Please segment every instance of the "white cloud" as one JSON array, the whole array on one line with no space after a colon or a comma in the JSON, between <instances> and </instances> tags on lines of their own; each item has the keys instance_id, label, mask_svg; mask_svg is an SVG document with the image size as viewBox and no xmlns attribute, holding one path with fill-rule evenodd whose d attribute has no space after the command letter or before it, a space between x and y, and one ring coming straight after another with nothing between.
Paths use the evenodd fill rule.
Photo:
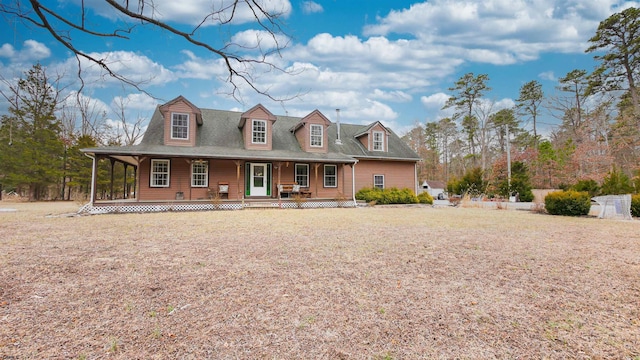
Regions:
<instances>
[{"instance_id":1,"label":"white cloud","mask_svg":"<svg viewBox=\"0 0 640 360\"><path fill-rule=\"evenodd\" d=\"M406 92L397 90L393 91L386 91L375 88L370 96L370 97L376 99L387 100L395 102L408 102L412 100L412 96Z\"/></svg>"},{"instance_id":2,"label":"white cloud","mask_svg":"<svg viewBox=\"0 0 640 360\"><path fill-rule=\"evenodd\" d=\"M427 96L422 96L420 99L421 102L425 107L433 109L435 108L440 109L443 107L450 97L450 95L443 93L438 93Z\"/></svg>"},{"instance_id":3,"label":"white cloud","mask_svg":"<svg viewBox=\"0 0 640 360\"><path fill-rule=\"evenodd\" d=\"M125 97L119 96L114 97L111 103L111 107L117 107L122 104L129 110L133 110L150 111L154 110L158 104L157 100L143 93L135 93L129 94Z\"/></svg>"},{"instance_id":4,"label":"white cloud","mask_svg":"<svg viewBox=\"0 0 640 360\"><path fill-rule=\"evenodd\" d=\"M319 13L324 11L323 7L319 4L313 1L304 1L302 4L302 10L304 14Z\"/></svg>"},{"instance_id":5,"label":"white cloud","mask_svg":"<svg viewBox=\"0 0 640 360\"><path fill-rule=\"evenodd\" d=\"M223 22L231 22L235 24L241 24L255 22L255 14L261 12L254 3L249 7L250 2L231 0L194 0L186 1L164 0L154 0L153 3L141 2L131 2L130 9L135 12L139 12L138 5L145 4L144 15L166 22L174 22L184 24L208 26L216 26ZM285 18L289 16L292 10L291 3L287 0L265 0L257 2L261 9L279 18ZM86 4L103 17L111 19L118 19L120 14L105 2L99 1L91 1ZM260 16L260 20L264 20L264 16Z\"/></svg>"},{"instance_id":6,"label":"white cloud","mask_svg":"<svg viewBox=\"0 0 640 360\"><path fill-rule=\"evenodd\" d=\"M11 58L13 58L14 57L16 52L13 46L7 43L4 43L0 48L0 57Z\"/></svg>"},{"instance_id":7,"label":"white cloud","mask_svg":"<svg viewBox=\"0 0 640 360\"><path fill-rule=\"evenodd\" d=\"M288 37L280 34L275 34L262 30L247 30L235 34L231 39L233 45L230 49L257 50L263 53L265 53L273 49L280 49L285 47L289 44L290 40Z\"/></svg>"},{"instance_id":8,"label":"white cloud","mask_svg":"<svg viewBox=\"0 0 640 360\"><path fill-rule=\"evenodd\" d=\"M582 52L586 47L586 43L599 22L611 13L614 1L587 0L589 1L567 0L561 3L551 0L532 1L520 0L490 0L474 3L461 0L435 0L411 5L408 9L394 10L387 15L379 18L377 24L367 26L364 31L367 36L387 36L391 34L408 34L422 43L432 46L446 45L458 50L453 52L466 61L508 64L536 59L542 52Z\"/></svg>"},{"instance_id":9,"label":"white cloud","mask_svg":"<svg viewBox=\"0 0 640 360\"><path fill-rule=\"evenodd\" d=\"M24 41L22 49L20 50L15 49L11 44L5 43L0 48L0 57L8 58L11 62L16 63L34 62L51 57L51 53L50 49L40 42L33 40Z\"/></svg>"},{"instance_id":10,"label":"white cloud","mask_svg":"<svg viewBox=\"0 0 640 360\"><path fill-rule=\"evenodd\" d=\"M161 64L151 60L148 57L127 51L112 51L114 52L89 53L88 55L106 64L112 72L126 78L142 87L154 85L163 85L169 82L175 81L177 77L172 71L166 68ZM120 81L112 76L98 65L84 58L80 58L82 69L82 76L85 81L85 86L96 87L102 87L112 84L120 84ZM77 71L77 59L75 57L67 59L61 66L64 68L63 72L69 74L75 74Z\"/></svg>"},{"instance_id":11,"label":"white cloud","mask_svg":"<svg viewBox=\"0 0 640 360\"><path fill-rule=\"evenodd\" d=\"M538 73L538 77L544 80L555 81L556 81L559 79L555 76L554 71L546 71L539 74Z\"/></svg>"}]
</instances>

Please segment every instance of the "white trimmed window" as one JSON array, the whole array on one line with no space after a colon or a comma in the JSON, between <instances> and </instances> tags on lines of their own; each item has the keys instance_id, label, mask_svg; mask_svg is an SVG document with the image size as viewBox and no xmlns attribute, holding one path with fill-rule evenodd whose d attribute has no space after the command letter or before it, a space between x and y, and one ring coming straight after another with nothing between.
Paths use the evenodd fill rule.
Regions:
<instances>
[{"instance_id":1,"label":"white trimmed window","mask_svg":"<svg viewBox=\"0 0 640 360\"><path fill-rule=\"evenodd\" d=\"M384 175L374 175L374 188L384 189Z\"/></svg>"},{"instance_id":2,"label":"white trimmed window","mask_svg":"<svg viewBox=\"0 0 640 360\"><path fill-rule=\"evenodd\" d=\"M324 187L337 187L337 166L335 165L324 165Z\"/></svg>"},{"instance_id":3,"label":"white trimmed window","mask_svg":"<svg viewBox=\"0 0 640 360\"><path fill-rule=\"evenodd\" d=\"M189 138L189 114L181 113L172 113L171 126L171 139L180 139L185 140Z\"/></svg>"},{"instance_id":4,"label":"white trimmed window","mask_svg":"<svg viewBox=\"0 0 640 360\"><path fill-rule=\"evenodd\" d=\"M208 187L208 161L193 161L191 165L191 187Z\"/></svg>"},{"instance_id":5,"label":"white trimmed window","mask_svg":"<svg viewBox=\"0 0 640 360\"><path fill-rule=\"evenodd\" d=\"M295 182L302 187L308 187L309 185L308 181L309 175L309 165L307 164L295 164Z\"/></svg>"},{"instance_id":6,"label":"white trimmed window","mask_svg":"<svg viewBox=\"0 0 640 360\"><path fill-rule=\"evenodd\" d=\"M265 120L252 120L252 143L259 144L266 144L267 142L266 140L267 124Z\"/></svg>"},{"instance_id":7,"label":"white trimmed window","mask_svg":"<svg viewBox=\"0 0 640 360\"><path fill-rule=\"evenodd\" d=\"M384 151L384 132L377 131L373 131L373 150L376 151Z\"/></svg>"},{"instance_id":8,"label":"white trimmed window","mask_svg":"<svg viewBox=\"0 0 640 360\"><path fill-rule=\"evenodd\" d=\"M150 183L150 187L169 187L170 173L170 160L151 160L151 168Z\"/></svg>"},{"instance_id":9,"label":"white trimmed window","mask_svg":"<svg viewBox=\"0 0 640 360\"><path fill-rule=\"evenodd\" d=\"M322 125L315 124L311 124L310 127L310 146L313 147L322 147L323 145L323 129Z\"/></svg>"}]
</instances>

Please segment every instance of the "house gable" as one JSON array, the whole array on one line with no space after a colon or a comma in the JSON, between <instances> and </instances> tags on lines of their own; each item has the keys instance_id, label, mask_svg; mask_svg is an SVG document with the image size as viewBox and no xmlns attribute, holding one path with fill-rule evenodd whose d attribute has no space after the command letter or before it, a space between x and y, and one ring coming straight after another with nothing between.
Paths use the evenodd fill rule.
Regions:
<instances>
[{"instance_id":1,"label":"house gable","mask_svg":"<svg viewBox=\"0 0 640 360\"><path fill-rule=\"evenodd\" d=\"M389 152L389 143L390 133L388 129L378 121L368 126L365 130L360 133L355 135L355 137L368 151L383 152Z\"/></svg>"},{"instance_id":2,"label":"house gable","mask_svg":"<svg viewBox=\"0 0 640 360\"><path fill-rule=\"evenodd\" d=\"M182 96L176 98L158 108L163 118L164 126L164 145L175 146L196 146L197 128L203 124L201 110Z\"/></svg>"},{"instance_id":3,"label":"house gable","mask_svg":"<svg viewBox=\"0 0 640 360\"><path fill-rule=\"evenodd\" d=\"M295 136L302 150L306 152L327 153L328 151L328 129L332 122L327 118L318 110L315 110L303 118L290 130Z\"/></svg>"},{"instance_id":4,"label":"house gable","mask_svg":"<svg viewBox=\"0 0 640 360\"><path fill-rule=\"evenodd\" d=\"M274 115L262 105L258 104L249 110L241 114L238 126L241 130L243 135L245 149L252 150L272 150L273 146L273 125L276 121L276 116Z\"/></svg>"}]
</instances>

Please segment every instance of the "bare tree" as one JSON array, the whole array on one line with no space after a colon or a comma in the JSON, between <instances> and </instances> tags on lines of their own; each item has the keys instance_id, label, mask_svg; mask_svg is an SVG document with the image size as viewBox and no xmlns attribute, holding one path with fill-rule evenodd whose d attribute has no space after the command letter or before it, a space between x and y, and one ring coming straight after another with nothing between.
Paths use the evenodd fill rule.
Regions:
<instances>
[{"instance_id":1,"label":"bare tree","mask_svg":"<svg viewBox=\"0 0 640 360\"><path fill-rule=\"evenodd\" d=\"M253 73L254 66L266 66L271 70L287 72L268 60L268 56L278 53L288 45L289 37L284 34L281 18L285 15L283 9L269 10L270 2L260 0L232 0L214 1L208 13L202 15L198 22L189 29L184 30L161 20L162 6L153 0L124 1L106 0L99 5L107 8L111 15L120 19L105 27L104 23L88 21L89 5L84 1L80 1L81 14L64 12L64 5L54 6L49 2L36 0L25 1L17 0L9 0L0 2L0 12L17 19L28 25L34 25L48 32L52 37L75 55L78 66L78 76L81 81L81 91L84 87L82 60L97 65L110 76L143 92L142 82L136 81L118 72L108 59L98 57L77 47L76 42L78 38L87 36L103 39L135 40L137 27L151 27L175 36L196 48L204 49L222 59L228 74L227 80L232 86L232 95L237 99L240 84L245 83L258 93L275 100L286 100L273 98L269 93L269 87L263 88L256 85ZM203 28L211 24L221 27L238 24L243 21L241 14L249 14L256 26L269 40L269 46L264 46L265 39L256 38L256 43L248 47L244 44L234 43L231 39L223 41L222 46L214 46L212 42L201 41ZM247 50L259 51L259 56L247 55Z\"/></svg>"},{"instance_id":2,"label":"bare tree","mask_svg":"<svg viewBox=\"0 0 640 360\"><path fill-rule=\"evenodd\" d=\"M112 109L113 112L118 119L115 131L115 142L122 145L134 145L143 137L143 126L147 121L147 119L138 115L134 122L127 122L127 107L131 99L124 97L115 97Z\"/></svg>"}]
</instances>

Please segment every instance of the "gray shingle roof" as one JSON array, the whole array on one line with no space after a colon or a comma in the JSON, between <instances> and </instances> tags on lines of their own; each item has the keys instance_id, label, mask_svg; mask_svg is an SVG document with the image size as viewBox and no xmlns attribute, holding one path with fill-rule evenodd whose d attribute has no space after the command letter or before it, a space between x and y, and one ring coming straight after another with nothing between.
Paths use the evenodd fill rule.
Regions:
<instances>
[{"instance_id":1,"label":"gray shingle roof","mask_svg":"<svg viewBox=\"0 0 640 360\"><path fill-rule=\"evenodd\" d=\"M205 109L201 109L203 124L197 128L196 146L192 147L163 145L164 139L164 121L160 111L156 110L139 145L91 148L82 150L88 153L119 155L126 155L217 158L234 159L269 160L302 161L313 161L343 163L354 162L359 158L390 159L408 161L419 161L420 157L392 131L389 131L388 152L369 151L354 137L367 129L370 125L341 124L341 135L342 145L335 144L337 133L337 125L333 122L326 131L329 139L328 153L309 153L302 150L294 135L290 130L302 119L298 117L278 116L273 126L272 143L272 151L245 149L241 130L238 126L242 112Z\"/></svg>"}]
</instances>

